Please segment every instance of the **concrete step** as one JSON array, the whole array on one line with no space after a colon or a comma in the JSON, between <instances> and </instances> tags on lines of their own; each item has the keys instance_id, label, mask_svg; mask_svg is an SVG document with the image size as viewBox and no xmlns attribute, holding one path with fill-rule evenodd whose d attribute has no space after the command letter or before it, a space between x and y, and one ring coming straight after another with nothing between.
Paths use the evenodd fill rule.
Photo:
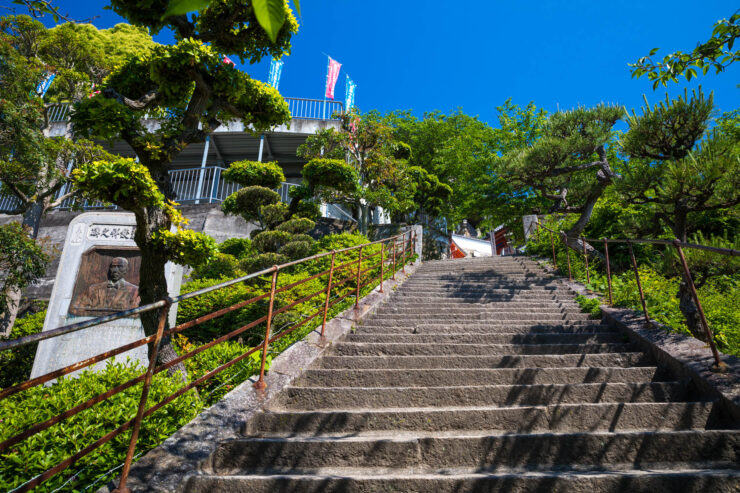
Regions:
<instances>
[{"instance_id":1,"label":"concrete step","mask_svg":"<svg viewBox=\"0 0 740 493\"><path fill-rule=\"evenodd\" d=\"M427 314L431 315L444 314L451 316L461 315L466 316L508 314L514 313L521 314L533 314L554 316L558 316L576 314L580 315L584 313L579 307L575 306L562 307L554 304L548 307L531 307L527 308L483 305L477 307L441 307L434 303L430 303L425 306L411 307L407 307L385 306L378 309L373 316L386 315L392 315L396 316L400 314L404 315Z\"/></svg>"},{"instance_id":2,"label":"concrete step","mask_svg":"<svg viewBox=\"0 0 740 493\"><path fill-rule=\"evenodd\" d=\"M444 355L515 355L538 354L588 354L599 353L632 352L638 351L633 345L628 343L590 344L500 344L483 345L479 344L422 344L400 343L351 343L339 342L333 344L329 354L336 355L398 355L425 356Z\"/></svg>"},{"instance_id":3,"label":"concrete step","mask_svg":"<svg viewBox=\"0 0 740 493\"><path fill-rule=\"evenodd\" d=\"M443 369L379 369L375 370L319 369L308 369L293 384L302 387L387 387L391 386L408 387L487 385L502 385L584 383L611 383L615 382L632 383L669 380L669 376L657 368L648 366L627 368L616 367L530 368Z\"/></svg>"},{"instance_id":4,"label":"concrete step","mask_svg":"<svg viewBox=\"0 0 740 493\"><path fill-rule=\"evenodd\" d=\"M613 343L627 342L622 334L615 332L588 334L526 334L504 333L478 334L458 334L454 333L438 334L421 332L417 334L389 334L363 333L347 334L342 340L346 342L395 343L430 343L445 344L449 343L470 344L574 344Z\"/></svg>"},{"instance_id":5,"label":"concrete step","mask_svg":"<svg viewBox=\"0 0 740 493\"><path fill-rule=\"evenodd\" d=\"M425 431L486 430L496 432L523 433L644 430L642 431L704 429L708 427L714 403L708 402L663 402L659 403L630 403L560 404L541 406L516 406L512 407L482 406L421 407L346 409L336 408L324 411L281 411L273 410L256 414L249 422L243 433L248 436L303 436L356 434L383 431Z\"/></svg>"},{"instance_id":6,"label":"concrete step","mask_svg":"<svg viewBox=\"0 0 740 493\"><path fill-rule=\"evenodd\" d=\"M467 470L438 470L353 468L349 469L333 468L302 473L296 470L266 474L256 474L232 476L198 475L190 478L185 489L186 493L366 493L374 492L434 493L533 493L538 492L561 493L614 493L618 492L641 493L669 492L676 493L705 493L709 491L725 492L736 491L740 478L740 472L736 469L707 469L685 468L681 470L665 469L611 471L537 471L523 470L491 472L483 472L474 467Z\"/></svg>"},{"instance_id":7,"label":"concrete step","mask_svg":"<svg viewBox=\"0 0 740 493\"><path fill-rule=\"evenodd\" d=\"M399 324L382 323L378 325L368 320L367 324L356 328L354 333L381 334L386 333L390 334L429 333L439 334L452 333L486 334L504 332L522 334L578 333L599 333L614 332L614 330L605 325L598 324L587 321L576 321L570 324L532 324L521 321L513 321L507 324L476 323L468 324L451 323L447 324L435 324L423 323L413 324L409 321Z\"/></svg>"},{"instance_id":8,"label":"concrete step","mask_svg":"<svg viewBox=\"0 0 740 493\"><path fill-rule=\"evenodd\" d=\"M255 473L283 468L288 469L335 467L426 467L433 468L476 467L482 470L494 467L566 468L570 466L583 468L598 467L608 468L621 464L630 464L647 470L654 465L670 463L678 471L682 465L709 463L714 467L736 468L740 457L740 432L733 430L691 430L687 431L616 432L499 434L484 432L425 433L421 432L380 434L368 436L328 437L243 438L222 442L212 457L212 470L218 474Z\"/></svg>"},{"instance_id":9,"label":"concrete step","mask_svg":"<svg viewBox=\"0 0 740 493\"><path fill-rule=\"evenodd\" d=\"M452 368L462 369L485 368L556 368L579 367L629 367L654 366L654 360L643 353L633 353L613 353L580 355L576 354L556 355L525 355L511 356L507 355L493 356L464 356L458 355L438 356L431 358L427 356L324 356L315 363L313 367L319 369L366 369L437 368L441 369Z\"/></svg>"},{"instance_id":10,"label":"concrete step","mask_svg":"<svg viewBox=\"0 0 740 493\"><path fill-rule=\"evenodd\" d=\"M593 319L589 318L587 314L565 314L559 317L534 314L530 315L512 312L493 315L488 316L484 314L473 316L426 316L419 314L406 316L398 315L394 316L388 315L379 315L370 317L366 323L380 326L385 325L403 326L413 322L415 324L445 323L454 324L464 324L469 323L479 325L484 323L491 326L506 326L514 324L546 325L569 324L577 322L594 323Z\"/></svg>"},{"instance_id":11,"label":"concrete step","mask_svg":"<svg viewBox=\"0 0 740 493\"><path fill-rule=\"evenodd\" d=\"M324 410L338 408L350 409L359 408L389 408L402 407L412 403L417 406L472 406L495 405L504 406L527 405L542 405L560 403L633 402L659 402L680 401L689 398L686 382L665 382L560 384L469 386L415 387L289 387L270 403L268 409L286 410L299 409Z\"/></svg>"}]
</instances>

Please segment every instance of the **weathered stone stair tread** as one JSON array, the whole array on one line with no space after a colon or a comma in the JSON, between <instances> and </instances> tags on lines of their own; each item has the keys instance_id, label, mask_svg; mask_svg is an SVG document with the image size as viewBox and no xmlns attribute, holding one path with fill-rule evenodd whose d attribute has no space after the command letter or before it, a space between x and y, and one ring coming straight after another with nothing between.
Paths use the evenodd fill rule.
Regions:
<instances>
[{"instance_id":1,"label":"weathered stone stair tread","mask_svg":"<svg viewBox=\"0 0 740 493\"><path fill-rule=\"evenodd\" d=\"M333 344L330 354L339 355L439 355L457 354L461 355L540 354L582 354L624 352L638 351L631 343L585 344L490 344L486 345L476 344L465 344L405 343L342 343Z\"/></svg>"},{"instance_id":2,"label":"weathered stone stair tread","mask_svg":"<svg viewBox=\"0 0 740 493\"><path fill-rule=\"evenodd\" d=\"M447 432L396 432L366 436L323 435L325 436L266 438L253 437L222 442L212 458L212 467L217 474L228 474L280 467L298 468L325 467L356 467L371 464L381 467L507 467L555 467L576 464L586 467L608 467L612 464L631 464L645 468L652 464L679 463L687 464L709 462L718 467L735 467L740 459L740 432L723 430L639 431L595 431L571 433L497 433L486 430L476 432L455 430Z\"/></svg>"},{"instance_id":3,"label":"weathered stone stair tread","mask_svg":"<svg viewBox=\"0 0 740 493\"><path fill-rule=\"evenodd\" d=\"M296 381L295 385L304 387L319 386L349 386L353 385L364 386L418 386L484 384L521 384L560 383L564 381L572 383L613 382L640 382L665 380L663 372L656 367L606 368L593 367L589 368L576 368L506 368L484 369L403 369L402 371L385 369L370 370L322 369L309 369Z\"/></svg>"},{"instance_id":4,"label":"weathered stone stair tread","mask_svg":"<svg viewBox=\"0 0 740 493\"><path fill-rule=\"evenodd\" d=\"M554 355L524 355L512 356L508 355L490 356L440 356L433 358L422 356L326 356L322 358L315 364L313 368L334 369L373 369L436 368L471 368L544 368L567 367L627 367L654 366L654 361L645 354L637 352L630 353L611 353L580 355L576 354Z\"/></svg>"},{"instance_id":5,"label":"weathered stone stair tread","mask_svg":"<svg viewBox=\"0 0 740 493\"><path fill-rule=\"evenodd\" d=\"M685 382L672 381L667 382L609 383L550 384L525 385L489 385L417 387L289 387L269 406L271 410L307 409L326 410L337 407L352 408L368 408L400 407L410 402L424 406L483 405L540 405L552 403L633 402L660 402L679 401L688 397Z\"/></svg>"},{"instance_id":6,"label":"weathered stone stair tread","mask_svg":"<svg viewBox=\"0 0 740 493\"><path fill-rule=\"evenodd\" d=\"M478 429L482 427L488 430L514 433L529 432L611 430L665 430L706 429L714 403L700 402L663 403L626 403L560 404L544 406L454 406L442 408L438 407L375 408L320 411L273 411L255 416L244 434L252 436L302 436L334 434L351 434L355 436L363 436L374 431L438 431Z\"/></svg>"},{"instance_id":7,"label":"weathered stone stair tread","mask_svg":"<svg viewBox=\"0 0 740 493\"><path fill-rule=\"evenodd\" d=\"M540 334L491 333L487 334L461 334L451 333L443 334L423 333L416 334L351 334L344 338L346 342L406 343L411 342L424 342L444 344L449 343L478 343L482 344L511 343L533 344L540 343L613 343L624 342L624 338L621 334L614 332L583 334L570 334L562 333Z\"/></svg>"},{"instance_id":8,"label":"weathered stone stair tread","mask_svg":"<svg viewBox=\"0 0 740 493\"><path fill-rule=\"evenodd\" d=\"M422 323L412 324L408 322L404 324L363 325L354 329L354 334L406 334L410 333L429 334L445 334L449 333L462 334L493 334L498 333L521 334L576 334L609 333L614 331L604 326L595 324L575 323L564 325L559 324L537 325L514 323L503 325L479 324L434 324Z\"/></svg>"}]
</instances>

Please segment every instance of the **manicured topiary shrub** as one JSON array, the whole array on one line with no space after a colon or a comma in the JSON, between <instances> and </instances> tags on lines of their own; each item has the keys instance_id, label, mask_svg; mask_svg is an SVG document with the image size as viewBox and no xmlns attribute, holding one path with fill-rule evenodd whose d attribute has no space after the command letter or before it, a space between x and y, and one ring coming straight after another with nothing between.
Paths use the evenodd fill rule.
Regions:
<instances>
[{"instance_id":1,"label":"manicured topiary shrub","mask_svg":"<svg viewBox=\"0 0 740 493\"><path fill-rule=\"evenodd\" d=\"M283 231L265 231L253 237L253 244L260 252L267 253L274 253L279 251L283 246L291 241L292 236L290 233Z\"/></svg>"},{"instance_id":2,"label":"manicured topiary shrub","mask_svg":"<svg viewBox=\"0 0 740 493\"><path fill-rule=\"evenodd\" d=\"M305 234L315 226L315 222L309 219L299 217L288 220L275 228L279 231L283 231L287 232L291 234Z\"/></svg>"},{"instance_id":3,"label":"manicured topiary shrub","mask_svg":"<svg viewBox=\"0 0 740 493\"><path fill-rule=\"evenodd\" d=\"M257 186L273 189L277 188L285 179L282 169L277 162L258 162L245 160L232 163L229 168L223 174L224 178L246 187Z\"/></svg>"},{"instance_id":4,"label":"manicured topiary shrub","mask_svg":"<svg viewBox=\"0 0 740 493\"><path fill-rule=\"evenodd\" d=\"M191 275L192 279L200 279L204 278L213 279L227 279L237 277L241 274L239 267L239 260L235 257L231 255L222 253L217 253L214 259L205 265L195 269Z\"/></svg>"},{"instance_id":5,"label":"manicured topiary shrub","mask_svg":"<svg viewBox=\"0 0 740 493\"><path fill-rule=\"evenodd\" d=\"M242 216L245 220L258 222L265 227L262 221L261 208L264 206L280 203L280 195L276 192L270 189L259 186L248 186L237 191L227 197L222 204L221 208L224 213L228 215L237 215Z\"/></svg>"},{"instance_id":6,"label":"manicured topiary shrub","mask_svg":"<svg viewBox=\"0 0 740 493\"><path fill-rule=\"evenodd\" d=\"M289 260L287 256L277 253L269 252L256 255L256 256L241 261L240 266L244 272L251 273L266 269L275 265L279 265L288 262Z\"/></svg>"},{"instance_id":7,"label":"manicured topiary shrub","mask_svg":"<svg viewBox=\"0 0 740 493\"><path fill-rule=\"evenodd\" d=\"M285 245L280 249L280 253L286 256L291 260L297 260L308 256L311 250L312 242L304 241L291 241Z\"/></svg>"},{"instance_id":8,"label":"manicured topiary shrub","mask_svg":"<svg viewBox=\"0 0 740 493\"><path fill-rule=\"evenodd\" d=\"M350 193L355 190L359 182L359 178L354 168L349 164L342 160L334 159L312 159L303 168L302 173L304 178L312 189L319 187L327 187L335 189L343 193Z\"/></svg>"},{"instance_id":9,"label":"manicured topiary shrub","mask_svg":"<svg viewBox=\"0 0 740 493\"><path fill-rule=\"evenodd\" d=\"M279 203L263 206L261 210L261 213L264 223L268 229L273 229L288 218L289 212L287 204L280 202Z\"/></svg>"},{"instance_id":10,"label":"manicured topiary shrub","mask_svg":"<svg viewBox=\"0 0 740 493\"><path fill-rule=\"evenodd\" d=\"M219 252L230 255L238 259L244 258L257 252L256 251L253 246L251 240L247 238L230 238L219 244L218 247Z\"/></svg>"}]
</instances>

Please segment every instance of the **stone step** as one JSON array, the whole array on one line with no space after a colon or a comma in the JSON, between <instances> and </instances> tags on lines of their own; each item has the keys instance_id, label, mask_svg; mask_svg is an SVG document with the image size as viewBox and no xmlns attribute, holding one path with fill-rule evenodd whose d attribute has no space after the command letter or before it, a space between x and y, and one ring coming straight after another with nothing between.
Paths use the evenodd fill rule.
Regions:
<instances>
[{"instance_id":1,"label":"stone step","mask_svg":"<svg viewBox=\"0 0 740 493\"><path fill-rule=\"evenodd\" d=\"M573 299L573 295L560 295L556 293L546 292L528 292L510 293L512 292L486 294L482 295L478 294L431 295L416 293L412 291L406 292L399 291L393 294L388 303L401 302L428 303L440 302L449 303L479 303L502 302L510 301L515 302L526 302L535 303L539 301L551 302L570 301Z\"/></svg>"},{"instance_id":2,"label":"stone step","mask_svg":"<svg viewBox=\"0 0 740 493\"><path fill-rule=\"evenodd\" d=\"M207 475L197 475L190 478L185 489L186 493L344 493L394 492L413 493L524 493L545 492L562 493L566 492L611 493L621 492L638 493L650 493L663 492L686 493L727 492L735 490L740 480L740 471L734 468L726 469L699 469L686 467L678 470L672 468L644 470L604 471L536 471L526 470L483 472L474 467L464 470L375 469L374 468L334 468L304 472L293 470L271 474L258 474L227 476Z\"/></svg>"},{"instance_id":3,"label":"stone step","mask_svg":"<svg viewBox=\"0 0 740 493\"><path fill-rule=\"evenodd\" d=\"M650 366L626 368L617 367L529 368L444 369L379 369L375 370L319 369L307 369L293 384L302 387L387 387L391 386L410 387L485 385L502 385L584 383L610 383L614 382L631 383L670 380L663 370Z\"/></svg>"},{"instance_id":4,"label":"stone step","mask_svg":"<svg viewBox=\"0 0 740 493\"><path fill-rule=\"evenodd\" d=\"M451 323L482 322L493 325L506 325L513 322L528 323L533 325L558 323L567 324L577 321L594 322L586 313L566 313L558 315L530 314L519 312L500 312L493 314L481 313L473 315L426 315L421 313L404 315L400 314L377 314L370 317L367 322L381 325L390 323L400 325L406 324L412 321L416 323L428 323L433 322L442 323L447 322Z\"/></svg>"},{"instance_id":5,"label":"stone step","mask_svg":"<svg viewBox=\"0 0 740 493\"><path fill-rule=\"evenodd\" d=\"M267 409L287 410L292 409L305 409L318 410L340 408L348 409L359 408L390 408L407 406L410 402L417 406L472 406L495 405L505 406L526 405L542 405L560 403L633 402L664 402L685 400L690 396L685 382L666 382L561 384L519 385L413 387L287 387Z\"/></svg>"},{"instance_id":6,"label":"stone step","mask_svg":"<svg viewBox=\"0 0 740 493\"><path fill-rule=\"evenodd\" d=\"M508 291L527 291L536 292L540 291L553 292L559 292L570 295L568 288L555 284L543 284L507 283L492 284L477 286L473 286L465 284L456 285L427 284L415 286L409 285L404 287L404 292L446 294L467 293L483 294Z\"/></svg>"},{"instance_id":7,"label":"stone step","mask_svg":"<svg viewBox=\"0 0 740 493\"><path fill-rule=\"evenodd\" d=\"M644 470L656 465L671 463L674 469L680 469L681 465L709 463L714 467L736 468L740 457L740 432L733 430L686 430L682 431L556 433L528 434L496 434L488 432L424 433L420 432L380 434L374 436L255 438L234 439L220 443L210 462L215 474L236 474L250 472L331 467L428 467L433 468L476 467L482 469L500 467L563 468L573 466L580 468L611 467L620 464L631 464Z\"/></svg>"},{"instance_id":8,"label":"stone step","mask_svg":"<svg viewBox=\"0 0 740 493\"><path fill-rule=\"evenodd\" d=\"M490 345L472 344L422 344L400 343L351 343L339 342L333 344L329 354L336 355L409 355L415 356L454 355L515 355L538 354L588 354L599 353L632 352L638 351L633 345L628 343L590 344L501 344Z\"/></svg>"},{"instance_id":9,"label":"stone step","mask_svg":"<svg viewBox=\"0 0 740 493\"><path fill-rule=\"evenodd\" d=\"M487 334L503 332L522 334L549 334L562 333L566 334L614 332L614 330L605 325L594 323L587 323L591 321L577 321L567 325L557 324L530 324L518 321L503 325L485 323L463 324L456 323L440 324L419 323L413 325L408 320L401 324L376 324L370 321L356 328L354 333L361 334L409 334L413 333L426 334L432 333L439 334L449 333L468 334Z\"/></svg>"},{"instance_id":10,"label":"stone step","mask_svg":"<svg viewBox=\"0 0 740 493\"><path fill-rule=\"evenodd\" d=\"M709 425L714 402L662 402L658 403L630 403L560 404L540 406L517 406L513 407L483 406L419 407L411 405L401 408L334 409L323 411L283 411L273 410L256 414L249 421L244 433L248 436L304 436L354 434L387 431L425 431L486 430L496 432L523 433L644 430L642 431L704 429Z\"/></svg>"},{"instance_id":11,"label":"stone step","mask_svg":"<svg viewBox=\"0 0 740 493\"><path fill-rule=\"evenodd\" d=\"M507 355L493 356L463 356L457 355L437 356L433 358L426 356L325 356L318 360L313 367L319 369L393 369L410 368L414 369L429 368L445 369L450 368L462 369L507 368L556 368L579 367L627 367L654 366L654 360L643 353L612 353L579 355L575 354L555 355L525 355L511 356Z\"/></svg>"},{"instance_id":12,"label":"stone step","mask_svg":"<svg viewBox=\"0 0 740 493\"><path fill-rule=\"evenodd\" d=\"M422 332L417 334L389 334L363 333L347 334L342 340L346 342L395 343L430 343L445 344L449 343L470 344L576 344L613 343L626 342L624 336L617 332L586 334L522 334L502 333L480 334L457 334L453 333L441 334L431 334Z\"/></svg>"},{"instance_id":13,"label":"stone step","mask_svg":"<svg viewBox=\"0 0 740 493\"><path fill-rule=\"evenodd\" d=\"M414 314L419 313L461 315L471 316L479 314L518 313L543 314L547 315L580 314L584 312L576 305L572 305L565 307L553 303L549 306L530 307L526 308L516 307L508 307L501 304L493 306L486 305L472 306L468 307L450 306L445 307L434 303L428 303L430 304L413 307L404 306L388 305L381 307L376 311L375 315L383 315Z\"/></svg>"}]
</instances>

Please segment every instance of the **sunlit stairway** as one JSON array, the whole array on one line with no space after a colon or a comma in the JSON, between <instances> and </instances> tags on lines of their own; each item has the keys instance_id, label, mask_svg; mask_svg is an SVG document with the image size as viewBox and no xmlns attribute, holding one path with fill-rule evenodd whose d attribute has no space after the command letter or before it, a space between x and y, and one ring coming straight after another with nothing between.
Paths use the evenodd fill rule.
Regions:
<instances>
[{"instance_id":1,"label":"sunlit stairway","mask_svg":"<svg viewBox=\"0 0 740 493\"><path fill-rule=\"evenodd\" d=\"M740 434L712 402L701 398L687 381L677 380L614 331L581 313L571 291L541 271L535 263L523 256L426 262L375 315L340 341L248 424L242 439L221 443L210 462L211 474L190 478L188 492L540 492L631 492L740 491Z\"/></svg>"}]
</instances>

